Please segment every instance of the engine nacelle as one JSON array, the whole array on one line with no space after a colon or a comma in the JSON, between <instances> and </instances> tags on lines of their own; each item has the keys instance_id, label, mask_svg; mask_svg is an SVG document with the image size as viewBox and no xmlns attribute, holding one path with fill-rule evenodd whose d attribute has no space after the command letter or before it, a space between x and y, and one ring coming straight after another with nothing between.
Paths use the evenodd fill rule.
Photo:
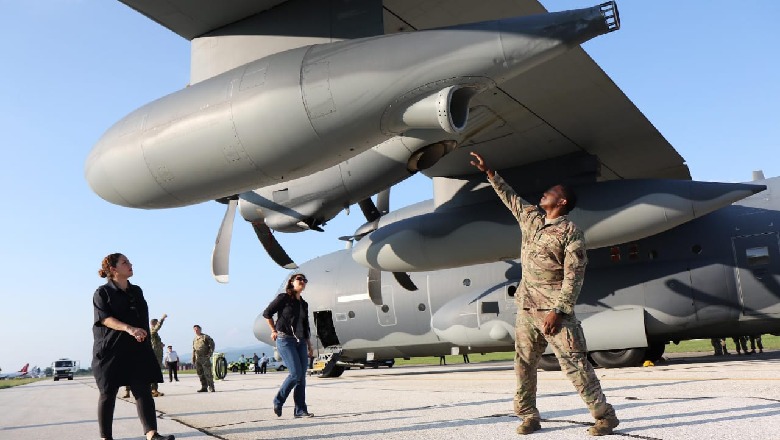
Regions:
<instances>
[{"instance_id":1,"label":"engine nacelle","mask_svg":"<svg viewBox=\"0 0 780 440\"><path fill-rule=\"evenodd\" d=\"M333 218L344 208L369 197L413 175L416 171L433 165L439 159L454 149L457 144L456 139L445 139L448 134L438 130L417 130L408 132L406 136L396 136L348 161L306 177L240 194L239 209L243 218L250 222L262 220L272 229L283 232L299 232L318 227Z\"/></svg>"}]
</instances>

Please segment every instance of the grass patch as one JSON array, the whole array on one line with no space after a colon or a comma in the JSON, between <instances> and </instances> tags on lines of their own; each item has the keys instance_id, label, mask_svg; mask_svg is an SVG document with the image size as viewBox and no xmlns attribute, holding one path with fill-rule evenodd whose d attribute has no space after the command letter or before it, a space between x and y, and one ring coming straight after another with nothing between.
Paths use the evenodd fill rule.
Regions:
<instances>
[{"instance_id":1,"label":"grass patch","mask_svg":"<svg viewBox=\"0 0 780 440\"><path fill-rule=\"evenodd\" d=\"M678 344L670 343L666 345L665 353L683 353L706 352L714 352L713 348L709 340L700 339L702 340L692 340L682 341ZM500 352L481 354L475 353L469 354L469 358L470 362L474 363L496 361L511 361L514 357L514 352ZM409 365L439 365L440 361L438 356L432 357L420 357L412 358L408 360L397 358L395 364L396 366ZM762 343L765 350L776 350L780 349L780 336L766 335L762 335ZM447 355L445 358L447 364L463 364L463 355ZM736 353L735 345L732 339L728 338L726 341L729 352ZM748 340L748 349L750 349L750 344Z\"/></svg>"},{"instance_id":2,"label":"grass patch","mask_svg":"<svg viewBox=\"0 0 780 440\"><path fill-rule=\"evenodd\" d=\"M677 345L671 343L666 345L665 353L703 352L714 352L710 340L705 340L692 340L682 341ZM780 336L766 335L762 335L762 343L765 350L775 350L780 349ZM726 338L727 349L731 352L736 352L734 341L730 338ZM748 340L747 346L750 350L750 344Z\"/></svg>"},{"instance_id":3,"label":"grass patch","mask_svg":"<svg viewBox=\"0 0 780 440\"><path fill-rule=\"evenodd\" d=\"M48 380L45 378L22 378L20 379L10 379L0 380L0 389L4 389L27 384L43 380Z\"/></svg>"}]
</instances>

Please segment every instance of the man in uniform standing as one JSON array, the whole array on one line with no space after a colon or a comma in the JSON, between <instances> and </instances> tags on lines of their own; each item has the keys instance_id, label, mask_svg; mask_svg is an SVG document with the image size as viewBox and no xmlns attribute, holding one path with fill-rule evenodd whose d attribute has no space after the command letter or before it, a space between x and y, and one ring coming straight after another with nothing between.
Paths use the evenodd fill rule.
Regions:
<instances>
[{"instance_id":1,"label":"man in uniform standing","mask_svg":"<svg viewBox=\"0 0 780 440\"><path fill-rule=\"evenodd\" d=\"M201 383L201 387L197 392L206 392L208 391L215 392L212 370L212 365L211 358L215 349L215 344L212 338L206 334L202 333L201 327L196 324L193 328L196 336L193 341L192 363L196 366L196 371Z\"/></svg>"},{"instance_id":2,"label":"man in uniform standing","mask_svg":"<svg viewBox=\"0 0 780 440\"><path fill-rule=\"evenodd\" d=\"M537 370L539 359L549 343L563 370L577 390L596 421L595 425L588 429L589 434L596 436L611 434L619 422L611 405L607 403L598 379L587 358L587 350L581 326L574 314L574 307L582 285L587 261L585 241L582 231L566 217L576 204L576 197L571 189L562 185L557 185L544 192L538 207L527 203L497 174L487 166L479 154L472 152L474 159L471 164L486 173L493 188L518 221L522 234L521 255L522 277L516 298L518 309L515 327L515 370L517 377L517 388L514 400L514 411L523 421L516 433L524 435L541 429L539 412L536 406Z\"/></svg>"},{"instance_id":3,"label":"man in uniform standing","mask_svg":"<svg viewBox=\"0 0 780 440\"><path fill-rule=\"evenodd\" d=\"M162 326L168 314L163 314L160 320L154 319L150 320L150 338L153 351L161 370L163 367L163 344L160 336L158 332ZM151 393L153 397L160 397L164 395L164 393L158 391L158 383L151 383Z\"/></svg>"}]
</instances>

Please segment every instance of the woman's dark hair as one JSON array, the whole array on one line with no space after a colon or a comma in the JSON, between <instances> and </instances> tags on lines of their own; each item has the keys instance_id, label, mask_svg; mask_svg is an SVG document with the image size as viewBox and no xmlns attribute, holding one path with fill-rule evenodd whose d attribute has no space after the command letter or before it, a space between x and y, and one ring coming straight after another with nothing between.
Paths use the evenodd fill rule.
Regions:
<instances>
[{"instance_id":1,"label":"woman's dark hair","mask_svg":"<svg viewBox=\"0 0 780 440\"><path fill-rule=\"evenodd\" d=\"M292 275L291 275L287 282L285 290L288 295L294 295L293 282L296 277L301 276L305 277L305 275L301 273L296 273Z\"/></svg>"},{"instance_id":2,"label":"woman's dark hair","mask_svg":"<svg viewBox=\"0 0 780 440\"><path fill-rule=\"evenodd\" d=\"M112 253L107 256L102 260L101 269L99 269L98 274L101 278L110 278L110 268L115 268L123 254L119 253Z\"/></svg>"}]
</instances>

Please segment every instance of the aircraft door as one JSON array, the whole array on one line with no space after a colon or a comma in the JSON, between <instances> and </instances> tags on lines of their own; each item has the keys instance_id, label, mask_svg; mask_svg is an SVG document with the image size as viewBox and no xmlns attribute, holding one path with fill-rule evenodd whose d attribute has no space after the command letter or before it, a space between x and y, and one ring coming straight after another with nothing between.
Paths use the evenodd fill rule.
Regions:
<instances>
[{"instance_id":1,"label":"aircraft door","mask_svg":"<svg viewBox=\"0 0 780 440\"><path fill-rule=\"evenodd\" d=\"M394 306L393 285L382 285L382 294L383 304L376 306L376 308L378 319L379 326L392 326L397 324L397 319Z\"/></svg>"},{"instance_id":2,"label":"aircraft door","mask_svg":"<svg viewBox=\"0 0 780 440\"><path fill-rule=\"evenodd\" d=\"M744 314L749 316L780 315L780 251L777 232L732 238L734 253L738 288Z\"/></svg>"},{"instance_id":3,"label":"aircraft door","mask_svg":"<svg viewBox=\"0 0 780 440\"><path fill-rule=\"evenodd\" d=\"M340 343L334 327L333 320L332 311L328 310L321 311L317 311L313 313L316 331L316 335L323 347L339 346Z\"/></svg>"}]
</instances>

